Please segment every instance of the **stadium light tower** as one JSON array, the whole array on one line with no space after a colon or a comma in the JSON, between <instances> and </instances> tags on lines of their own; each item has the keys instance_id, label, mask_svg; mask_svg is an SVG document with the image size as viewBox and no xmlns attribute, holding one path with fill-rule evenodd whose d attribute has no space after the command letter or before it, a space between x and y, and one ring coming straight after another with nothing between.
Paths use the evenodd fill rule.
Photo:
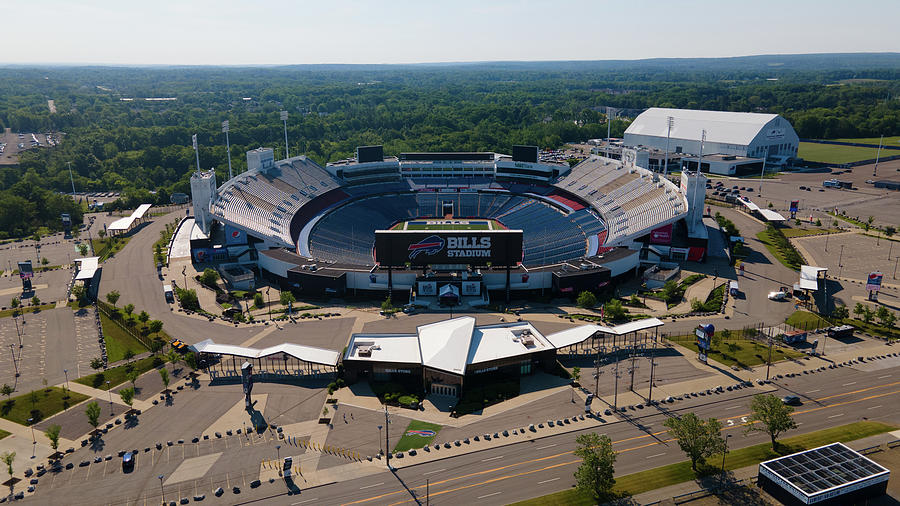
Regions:
<instances>
[{"instance_id":1,"label":"stadium light tower","mask_svg":"<svg viewBox=\"0 0 900 506\"><path fill-rule=\"evenodd\" d=\"M879 145L873 170L873 176L877 176L877 168L880 158L880 153L882 148L883 142L883 135L881 135Z\"/></svg>"},{"instance_id":2,"label":"stadium light tower","mask_svg":"<svg viewBox=\"0 0 900 506\"><path fill-rule=\"evenodd\" d=\"M74 181L71 168L71 161L67 162L67 163L70 176L70 180L72 188L72 195L74 201L76 197L75 194L75 188Z\"/></svg>"},{"instance_id":3,"label":"stadium light tower","mask_svg":"<svg viewBox=\"0 0 900 506\"><path fill-rule=\"evenodd\" d=\"M200 171L199 154L197 136L197 134L193 134L192 139L192 145L195 152L196 161L197 169L198 173Z\"/></svg>"},{"instance_id":4,"label":"stadium light tower","mask_svg":"<svg viewBox=\"0 0 900 506\"><path fill-rule=\"evenodd\" d=\"M765 172L766 164L769 152L769 147L767 144L765 154L763 158L762 168L761 173L759 190L758 197L761 197L763 181Z\"/></svg>"},{"instance_id":5,"label":"stadium light tower","mask_svg":"<svg viewBox=\"0 0 900 506\"><path fill-rule=\"evenodd\" d=\"M229 129L230 129L228 120L224 120L222 123L222 132L225 133L226 141L227 155L229 171L229 179L233 178L232 169L232 165L230 153Z\"/></svg>"},{"instance_id":6,"label":"stadium light tower","mask_svg":"<svg viewBox=\"0 0 900 506\"><path fill-rule=\"evenodd\" d=\"M284 124L285 146L285 159L290 158L289 153L288 138L286 122L288 117L288 112L284 110L280 112L280 117Z\"/></svg>"},{"instance_id":7,"label":"stadium light tower","mask_svg":"<svg viewBox=\"0 0 900 506\"><path fill-rule=\"evenodd\" d=\"M701 172L701 170L703 151L703 146L706 139L707 132L704 128L701 133L700 146L698 160L698 164L696 173L698 176Z\"/></svg>"},{"instance_id":8,"label":"stadium light tower","mask_svg":"<svg viewBox=\"0 0 900 506\"><path fill-rule=\"evenodd\" d=\"M610 143L611 125L612 115L616 113L616 109L611 107L606 107L607 122L607 126L606 151L606 155L609 159Z\"/></svg>"},{"instance_id":9,"label":"stadium light tower","mask_svg":"<svg viewBox=\"0 0 900 506\"><path fill-rule=\"evenodd\" d=\"M674 118L671 116L667 116L667 133L665 153L664 168L664 176L667 176L667 170L669 150L669 142L671 130L674 124Z\"/></svg>"}]
</instances>

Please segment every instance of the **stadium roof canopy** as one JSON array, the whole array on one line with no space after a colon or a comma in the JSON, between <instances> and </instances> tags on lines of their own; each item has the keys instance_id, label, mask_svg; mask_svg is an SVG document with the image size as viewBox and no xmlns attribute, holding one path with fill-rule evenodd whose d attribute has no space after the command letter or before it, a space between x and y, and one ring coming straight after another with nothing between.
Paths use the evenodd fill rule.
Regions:
<instances>
[{"instance_id":1,"label":"stadium roof canopy","mask_svg":"<svg viewBox=\"0 0 900 506\"><path fill-rule=\"evenodd\" d=\"M253 348L234 345L216 344L210 338L192 346L197 352L221 355L230 355L238 357L258 359L281 353L286 354L303 361L313 363L332 366L336 366L340 356L339 352L290 343L285 343L262 349Z\"/></svg>"},{"instance_id":2,"label":"stadium roof canopy","mask_svg":"<svg viewBox=\"0 0 900 506\"><path fill-rule=\"evenodd\" d=\"M87 257L75 259L79 266L79 269L75 279L78 280L89 280L94 277L99 266L99 257Z\"/></svg>"},{"instance_id":3,"label":"stadium roof canopy","mask_svg":"<svg viewBox=\"0 0 900 506\"><path fill-rule=\"evenodd\" d=\"M713 111L661 108L650 108L638 116L625 131L626 134L666 137L668 124L667 118L671 116L675 119L669 135L671 139L700 139L703 130L707 130L707 142L727 143L747 145L758 135L763 127L779 115L773 114Z\"/></svg>"},{"instance_id":4,"label":"stadium roof canopy","mask_svg":"<svg viewBox=\"0 0 900 506\"><path fill-rule=\"evenodd\" d=\"M143 218L146 211L150 209L152 205L150 204L141 204L130 216L121 218L111 223L107 228L110 231L127 231L132 227L135 221Z\"/></svg>"},{"instance_id":5,"label":"stadium roof canopy","mask_svg":"<svg viewBox=\"0 0 900 506\"><path fill-rule=\"evenodd\" d=\"M803 504L811 504L842 495L867 486L887 481L891 471L840 443L839 442L759 463L759 473L798 499Z\"/></svg>"}]
</instances>

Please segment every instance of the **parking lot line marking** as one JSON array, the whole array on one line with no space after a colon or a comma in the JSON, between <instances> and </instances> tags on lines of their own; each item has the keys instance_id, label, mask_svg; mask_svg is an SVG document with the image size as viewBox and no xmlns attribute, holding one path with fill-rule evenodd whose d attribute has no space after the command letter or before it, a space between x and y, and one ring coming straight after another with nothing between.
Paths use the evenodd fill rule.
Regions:
<instances>
[{"instance_id":1,"label":"parking lot line marking","mask_svg":"<svg viewBox=\"0 0 900 506\"><path fill-rule=\"evenodd\" d=\"M549 448L557 446L557 444L549 444L551 445L547 445L540 447L539 447L534 450L540 450Z\"/></svg>"},{"instance_id":2,"label":"parking lot line marking","mask_svg":"<svg viewBox=\"0 0 900 506\"><path fill-rule=\"evenodd\" d=\"M890 374L886 374L888 375L879 376L878 379L883 379L893 376Z\"/></svg>"},{"instance_id":3,"label":"parking lot line marking","mask_svg":"<svg viewBox=\"0 0 900 506\"><path fill-rule=\"evenodd\" d=\"M743 407L740 405L739 405L728 407L723 409L726 410L734 409Z\"/></svg>"},{"instance_id":4,"label":"parking lot line marking","mask_svg":"<svg viewBox=\"0 0 900 506\"><path fill-rule=\"evenodd\" d=\"M815 389L813 390L807 391L806 393L808 394L818 392L822 389Z\"/></svg>"},{"instance_id":5,"label":"parking lot line marking","mask_svg":"<svg viewBox=\"0 0 900 506\"><path fill-rule=\"evenodd\" d=\"M881 405L876 405L878 406L873 406L866 409L870 410L880 408L883 406Z\"/></svg>"},{"instance_id":6,"label":"parking lot line marking","mask_svg":"<svg viewBox=\"0 0 900 506\"><path fill-rule=\"evenodd\" d=\"M423 475L427 475L436 473L446 471L446 469L438 469L440 470L431 471L423 473Z\"/></svg>"},{"instance_id":7,"label":"parking lot line marking","mask_svg":"<svg viewBox=\"0 0 900 506\"><path fill-rule=\"evenodd\" d=\"M667 454L664 452L662 453L653 455L646 457L646 459L650 459L662 456Z\"/></svg>"},{"instance_id":8,"label":"parking lot line marking","mask_svg":"<svg viewBox=\"0 0 900 506\"><path fill-rule=\"evenodd\" d=\"M547 480L539 481L538 484L543 484L559 480L560 478L561 477L557 477L555 478L549 479Z\"/></svg>"},{"instance_id":9,"label":"parking lot line marking","mask_svg":"<svg viewBox=\"0 0 900 506\"><path fill-rule=\"evenodd\" d=\"M294 506L318 500L318 498L314 498L306 500L292 503L291 502L291 506Z\"/></svg>"},{"instance_id":10,"label":"parking lot line marking","mask_svg":"<svg viewBox=\"0 0 900 506\"><path fill-rule=\"evenodd\" d=\"M498 491L498 492L493 493L477 497L478 500L493 496L501 494L503 492Z\"/></svg>"},{"instance_id":11,"label":"parking lot line marking","mask_svg":"<svg viewBox=\"0 0 900 506\"><path fill-rule=\"evenodd\" d=\"M855 382L851 382L841 385L844 386L848 386L856 384L857 382L853 381Z\"/></svg>"},{"instance_id":12,"label":"parking lot line marking","mask_svg":"<svg viewBox=\"0 0 900 506\"><path fill-rule=\"evenodd\" d=\"M828 419L833 418L845 415L842 413L840 414L833 415L826 417L828 418L830 418Z\"/></svg>"},{"instance_id":13,"label":"parking lot line marking","mask_svg":"<svg viewBox=\"0 0 900 506\"><path fill-rule=\"evenodd\" d=\"M489 458L485 459L482 459L482 462L485 462L500 459L504 457L505 456L496 456L494 457Z\"/></svg>"},{"instance_id":14,"label":"parking lot line marking","mask_svg":"<svg viewBox=\"0 0 900 506\"><path fill-rule=\"evenodd\" d=\"M384 485L384 482L381 482L376 484L360 487L360 490L366 489L382 485Z\"/></svg>"}]
</instances>

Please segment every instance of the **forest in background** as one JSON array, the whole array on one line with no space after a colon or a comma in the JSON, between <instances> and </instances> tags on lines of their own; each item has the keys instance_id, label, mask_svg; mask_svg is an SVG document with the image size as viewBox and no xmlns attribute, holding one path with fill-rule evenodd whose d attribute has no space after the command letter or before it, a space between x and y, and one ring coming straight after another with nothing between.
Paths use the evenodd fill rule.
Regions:
<instances>
[{"instance_id":1,"label":"forest in background","mask_svg":"<svg viewBox=\"0 0 900 506\"><path fill-rule=\"evenodd\" d=\"M786 116L802 138L868 137L900 134L900 54L818 55L596 62L522 62L422 65L321 65L264 67L0 67L0 126L23 132L64 131L62 144L52 149L32 149L22 154L19 167L0 167L0 237L29 235L39 226L59 227L59 212L81 213L59 193L71 190L66 162L71 162L78 191L121 191L129 202L165 202L173 191L189 193L189 176L195 165L190 135L198 133L201 166L216 169L221 182L227 177L226 147L220 121L229 119L232 163L239 173L245 166L245 150L268 145L284 156L284 136L278 111L287 109L290 153L307 155L320 163L351 156L358 145L383 144L388 155L408 151L510 151L513 144L533 144L545 148L607 135L606 106L638 111L651 106L776 113ZM612 136L621 136L630 119L622 116L612 122ZM175 97L175 101L144 101L153 97ZM54 99L57 112L51 115L46 100Z\"/></svg>"}]
</instances>

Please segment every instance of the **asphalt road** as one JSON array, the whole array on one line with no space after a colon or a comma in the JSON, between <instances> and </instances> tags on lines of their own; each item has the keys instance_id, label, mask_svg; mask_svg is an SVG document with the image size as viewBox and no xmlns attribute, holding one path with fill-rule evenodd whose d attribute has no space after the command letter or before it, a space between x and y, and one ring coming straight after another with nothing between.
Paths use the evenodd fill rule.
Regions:
<instances>
[{"instance_id":1,"label":"asphalt road","mask_svg":"<svg viewBox=\"0 0 900 506\"><path fill-rule=\"evenodd\" d=\"M160 495L157 475L176 476L182 459L222 453L207 474L165 487L168 499L205 492L208 502L284 504L296 506L302 504L405 504L423 500L428 479L431 504L503 504L566 489L574 484L573 474L580 461L572 455L577 434L594 431L609 435L618 454L616 469L618 476L686 459L674 441L669 441L662 423L670 415L690 412L722 420L732 449L767 442L767 435L743 433L752 395L760 391L755 388L695 397L674 404L628 412L630 418L603 426L489 449L342 482L306 490L288 496L284 482L266 483L256 490L246 486L256 476L260 458L273 458L275 440L255 439L249 442L238 437L165 447L160 451L140 452L136 473L123 477L117 460L63 472L38 488L39 500L55 502L78 497L77 503L146 504L158 503ZM774 386L776 395L800 395L803 405L796 408L795 416L800 428L786 435L790 436L869 418L900 424L900 367L895 362L876 361L869 372L843 368L779 380ZM145 430L111 432L107 437L109 446L98 453L82 448L66 460L76 462L97 454L112 453L123 443L141 449L158 441L189 435L193 421L174 419L166 421L172 408L154 408L140 417ZM185 409L185 402L214 417L218 399L208 397L210 392L203 388L175 400ZM228 490L221 500L210 496L213 487L225 484L242 486L240 496Z\"/></svg>"}]
</instances>

